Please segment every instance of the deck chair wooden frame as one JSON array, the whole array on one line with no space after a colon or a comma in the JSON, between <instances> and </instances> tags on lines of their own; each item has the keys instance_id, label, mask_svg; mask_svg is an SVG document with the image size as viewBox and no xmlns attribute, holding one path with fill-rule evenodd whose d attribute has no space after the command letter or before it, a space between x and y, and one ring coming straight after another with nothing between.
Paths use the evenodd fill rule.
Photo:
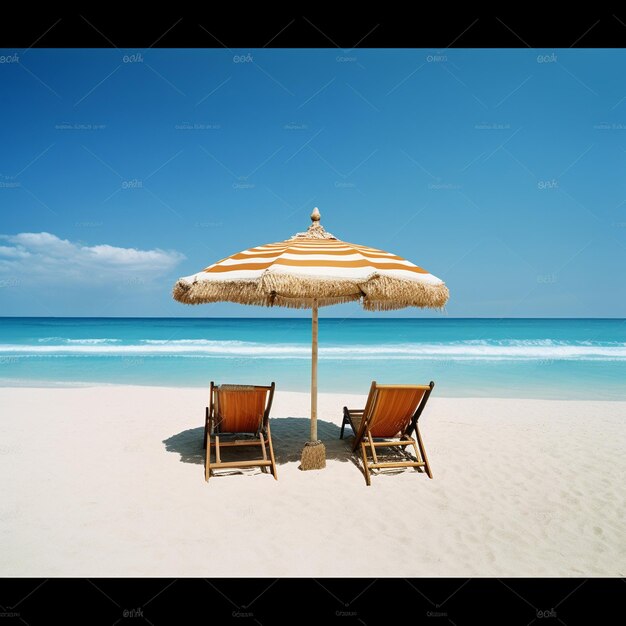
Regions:
<instances>
[{"instance_id":1,"label":"deck chair wooden frame","mask_svg":"<svg viewBox=\"0 0 626 626\"><path fill-rule=\"evenodd\" d=\"M339 437L343 439L345 426L350 425L355 435L352 448L355 452L360 446L366 483L371 486L371 471L376 469L409 467L424 468L428 476L432 479L432 473L418 425L418 421L427 403L434 386L432 381L427 385L380 385L373 380L364 410L343 408L343 420ZM380 447L397 447L402 447L405 452L407 447L412 446L415 453L415 459L406 453L411 460L380 462L376 450ZM373 462L369 463L368 452L372 455ZM415 432L416 439L412 438Z\"/></svg>"},{"instance_id":2,"label":"deck chair wooden frame","mask_svg":"<svg viewBox=\"0 0 626 626\"><path fill-rule=\"evenodd\" d=\"M277 474L270 427L269 418L275 387L274 381L269 386L249 385L216 385L211 380L210 387L209 405L205 411L204 443L205 453L205 479L208 483L212 470L223 469L261 467L263 472L268 467L277 481ZM221 392L238 393L266 391L263 414L256 416L237 414L237 410L232 408L234 415L226 415L222 413L219 400ZM225 462L221 460L221 448L237 446L261 447L262 459L238 461L229 461ZM244 434L253 435L253 438L226 441L220 440L222 436ZM213 449L215 458L211 459Z\"/></svg>"}]
</instances>

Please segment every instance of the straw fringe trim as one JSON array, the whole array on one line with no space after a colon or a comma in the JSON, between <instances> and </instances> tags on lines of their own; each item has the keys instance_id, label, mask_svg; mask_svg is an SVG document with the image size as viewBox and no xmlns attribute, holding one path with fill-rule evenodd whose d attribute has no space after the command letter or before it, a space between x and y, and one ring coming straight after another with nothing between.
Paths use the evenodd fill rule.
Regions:
<instances>
[{"instance_id":1,"label":"straw fringe trim","mask_svg":"<svg viewBox=\"0 0 626 626\"><path fill-rule=\"evenodd\" d=\"M448 300L450 292L444 283L436 285L378 275L374 275L365 281L317 279L281 275L265 274L259 280L201 281L190 283L179 280L175 285L173 291L174 300L187 304L199 304L225 301L249 305L266 306L281 306L291 308L311 308L313 300L317 300L319 307L360 300L365 310L393 310L408 307L413 307L442 309Z\"/></svg>"},{"instance_id":2,"label":"straw fringe trim","mask_svg":"<svg viewBox=\"0 0 626 626\"><path fill-rule=\"evenodd\" d=\"M393 310L408 307L443 309L449 298L449 291L444 282L436 285L421 282L399 279L386 276L376 275L366 282L362 287L365 294L362 302L364 310Z\"/></svg>"}]
</instances>

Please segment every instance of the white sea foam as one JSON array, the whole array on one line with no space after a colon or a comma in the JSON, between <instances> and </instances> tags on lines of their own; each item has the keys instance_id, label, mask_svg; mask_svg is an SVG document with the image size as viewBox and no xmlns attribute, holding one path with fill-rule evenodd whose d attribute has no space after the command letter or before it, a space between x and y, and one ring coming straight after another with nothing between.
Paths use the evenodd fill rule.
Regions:
<instances>
[{"instance_id":1,"label":"white sea foam","mask_svg":"<svg viewBox=\"0 0 626 626\"><path fill-rule=\"evenodd\" d=\"M47 337L38 339L38 343L46 343L51 344L58 343L72 345L88 345L111 344L120 343L121 339L111 338L100 338L78 339L74 339L59 337Z\"/></svg>"},{"instance_id":2,"label":"white sea foam","mask_svg":"<svg viewBox=\"0 0 626 626\"><path fill-rule=\"evenodd\" d=\"M617 342L566 342L547 339L543 340L511 340L507 341L473 340L442 343L409 343L369 345L361 344L322 345L319 349L320 358L351 360L376 359L422 360L426 359L477 360L626 360L626 344ZM174 340L144 340L139 343L124 345L116 339L73 340L58 338L58 344L46 343L42 345L10 344L0 345L0 355L49 356L75 355L86 356L124 356L131 355L154 356L203 356L220 358L310 358L310 346L306 344L280 344L196 339Z\"/></svg>"}]
</instances>

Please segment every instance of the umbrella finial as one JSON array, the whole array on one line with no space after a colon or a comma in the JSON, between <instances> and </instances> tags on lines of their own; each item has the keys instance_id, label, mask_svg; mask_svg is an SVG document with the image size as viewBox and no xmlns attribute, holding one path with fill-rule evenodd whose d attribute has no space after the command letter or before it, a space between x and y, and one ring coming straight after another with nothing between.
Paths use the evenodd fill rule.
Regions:
<instances>
[{"instance_id":1,"label":"umbrella finial","mask_svg":"<svg viewBox=\"0 0 626 626\"><path fill-rule=\"evenodd\" d=\"M318 208L315 206L310 216L312 222L306 232L297 233L290 239L330 239L334 240L337 238L325 231L324 227L320 223L321 216Z\"/></svg>"}]
</instances>

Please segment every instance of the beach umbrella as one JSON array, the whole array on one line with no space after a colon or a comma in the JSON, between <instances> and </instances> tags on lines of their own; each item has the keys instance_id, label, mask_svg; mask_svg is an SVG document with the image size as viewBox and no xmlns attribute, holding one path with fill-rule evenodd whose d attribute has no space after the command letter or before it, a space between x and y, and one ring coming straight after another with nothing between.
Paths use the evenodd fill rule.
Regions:
<instances>
[{"instance_id":1,"label":"beach umbrella","mask_svg":"<svg viewBox=\"0 0 626 626\"><path fill-rule=\"evenodd\" d=\"M306 443L302 455L301 469L322 468L325 464L325 448L317 437L317 395L318 307L359 300L365 310L391 310L409 307L427 307L441 309L448 300L449 292L443 281L400 256L374 248L350 243L340 240L325 230L321 224L319 211L316 207L311 214L312 223L305 232L298 233L284 241L267 244L245 250L216 262L196 274L178 279L173 290L173 297L178 301L187 304L211 303L225 301L251 305L312 309L312 348L310 441Z\"/></svg>"}]
</instances>

